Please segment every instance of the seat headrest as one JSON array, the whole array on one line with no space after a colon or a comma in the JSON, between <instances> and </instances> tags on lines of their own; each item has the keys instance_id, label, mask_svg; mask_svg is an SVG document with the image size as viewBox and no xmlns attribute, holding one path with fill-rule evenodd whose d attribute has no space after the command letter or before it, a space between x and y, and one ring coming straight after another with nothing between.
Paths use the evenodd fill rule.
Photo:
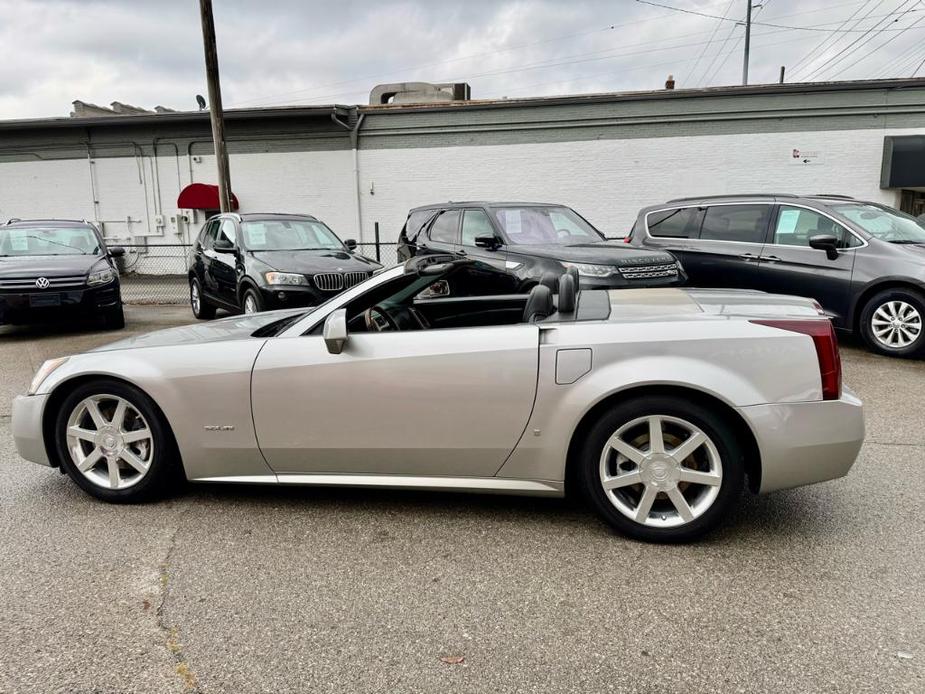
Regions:
<instances>
[{"instance_id":1,"label":"seat headrest","mask_svg":"<svg viewBox=\"0 0 925 694\"><path fill-rule=\"evenodd\" d=\"M542 284L538 284L531 289L526 302L523 318L523 322L532 323L545 318L552 314L555 310L552 291L546 286Z\"/></svg>"},{"instance_id":2,"label":"seat headrest","mask_svg":"<svg viewBox=\"0 0 925 694\"><path fill-rule=\"evenodd\" d=\"M546 286L554 294L558 289L558 275L551 271L544 272L539 281L539 285Z\"/></svg>"},{"instance_id":3,"label":"seat headrest","mask_svg":"<svg viewBox=\"0 0 925 694\"><path fill-rule=\"evenodd\" d=\"M558 284L558 305L557 309L559 313L570 313L574 312L577 302L577 284L574 277L571 272L567 272L560 276Z\"/></svg>"}]
</instances>

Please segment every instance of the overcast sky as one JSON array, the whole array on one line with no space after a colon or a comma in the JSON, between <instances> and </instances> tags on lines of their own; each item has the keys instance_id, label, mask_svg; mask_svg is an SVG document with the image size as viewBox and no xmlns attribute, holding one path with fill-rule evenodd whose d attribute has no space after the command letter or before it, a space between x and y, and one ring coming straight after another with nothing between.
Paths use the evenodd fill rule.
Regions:
<instances>
[{"instance_id":1,"label":"overcast sky","mask_svg":"<svg viewBox=\"0 0 925 694\"><path fill-rule=\"evenodd\" d=\"M735 22L745 16L746 0L657 0L653 2L711 16L680 12L630 0L407 0L403 2L348 0L214 0L225 107L308 103L364 103L376 83L403 81L468 81L475 99L661 88L669 72L674 74L678 88L739 83L741 77L743 27ZM198 0L0 0L0 119L66 116L74 99L106 105L115 100L145 107L195 108L195 94L206 94ZM777 82L780 65L788 65L788 81L892 77L925 76L925 0L766 0L753 11L751 82Z\"/></svg>"}]
</instances>

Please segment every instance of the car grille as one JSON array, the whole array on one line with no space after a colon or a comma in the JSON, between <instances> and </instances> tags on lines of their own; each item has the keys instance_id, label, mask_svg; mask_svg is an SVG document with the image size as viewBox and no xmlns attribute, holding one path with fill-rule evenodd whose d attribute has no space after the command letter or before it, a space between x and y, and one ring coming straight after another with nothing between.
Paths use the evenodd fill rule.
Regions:
<instances>
[{"instance_id":1,"label":"car grille","mask_svg":"<svg viewBox=\"0 0 925 694\"><path fill-rule=\"evenodd\" d=\"M48 287L39 287L36 283L40 278L35 276L31 277L9 278L0 278L0 289L7 290L20 290L33 292L47 290L53 290L72 287L80 287L86 284L86 275L79 275L77 276L53 277L47 277Z\"/></svg>"},{"instance_id":2,"label":"car grille","mask_svg":"<svg viewBox=\"0 0 925 694\"><path fill-rule=\"evenodd\" d=\"M313 276L314 283L320 290L327 291L339 291L353 286L363 281L369 277L371 273L365 272L350 272L346 273L320 273Z\"/></svg>"},{"instance_id":3,"label":"car grille","mask_svg":"<svg viewBox=\"0 0 925 694\"><path fill-rule=\"evenodd\" d=\"M622 267L618 268L620 275L625 279L643 279L669 277L678 276L678 267L676 263L666 263L668 264L648 265Z\"/></svg>"}]
</instances>

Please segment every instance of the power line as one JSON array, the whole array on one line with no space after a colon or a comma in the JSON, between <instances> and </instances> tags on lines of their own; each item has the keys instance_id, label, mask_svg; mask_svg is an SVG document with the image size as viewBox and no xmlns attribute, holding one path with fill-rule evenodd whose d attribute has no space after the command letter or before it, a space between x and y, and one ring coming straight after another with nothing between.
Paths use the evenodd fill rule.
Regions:
<instances>
[{"instance_id":1,"label":"power line","mask_svg":"<svg viewBox=\"0 0 925 694\"><path fill-rule=\"evenodd\" d=\"M834 79L859 63L865 60L888 44L902 36L904 32L900 32L895 34L847 66L832 75L831 79ZM908 26L906 30L913 28L923 20L925 16L921 16Z\"/></svg>"},{"instance_id":2,"label":"power line","mask_svg":"<svg viewBox=\"0 0 925 694\"><path fill-rule=\"evenodd\" d=\"M791 74L795 74L811 55L815 54L823 45L834 39L833 43L839 41L841 36L837 34L831 34L826 36L807 53L794 64L790 66ZM862 6L857 8L854 13L843 22L838 28L842 28L846 25L869 4L872 0L865 0ZM853 26L857 26L863 18L857 20ZM876 8L872 8L868 13L872 12Z\"/></svg>"},{"instance_id":3,"label":"power line","mask_svg":"<svg viewBox=\"0 0 925 694\"><path fill-rule=\"evenodd\" d=\"M699 54L689 74L690 78L693 79L693 75L695 74L700 62L719 29L723 25L722 21L717 21L711 34L710 38ZM728 14L735 0L730 0L723 14L724 19Z\"/></svg>"}]
</instances>

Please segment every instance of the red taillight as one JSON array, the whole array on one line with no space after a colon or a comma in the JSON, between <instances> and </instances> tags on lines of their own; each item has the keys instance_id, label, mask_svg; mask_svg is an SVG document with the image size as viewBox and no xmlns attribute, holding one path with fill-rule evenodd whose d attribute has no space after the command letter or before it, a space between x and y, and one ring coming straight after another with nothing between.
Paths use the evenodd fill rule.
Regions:
<instances>
[{"instance_id":1,"label":"red taillight","mask_svg":"<svg viewBox=\"0 0 925 694\"><path fill-rule=\"evenodd\" d=\"M816 351L819 366L824 400L839 400L842 392L842 369L837 339L832 323L828 320L754 320L750 322L806 335L812 338Z\"/></svg>"}]
</instances>

